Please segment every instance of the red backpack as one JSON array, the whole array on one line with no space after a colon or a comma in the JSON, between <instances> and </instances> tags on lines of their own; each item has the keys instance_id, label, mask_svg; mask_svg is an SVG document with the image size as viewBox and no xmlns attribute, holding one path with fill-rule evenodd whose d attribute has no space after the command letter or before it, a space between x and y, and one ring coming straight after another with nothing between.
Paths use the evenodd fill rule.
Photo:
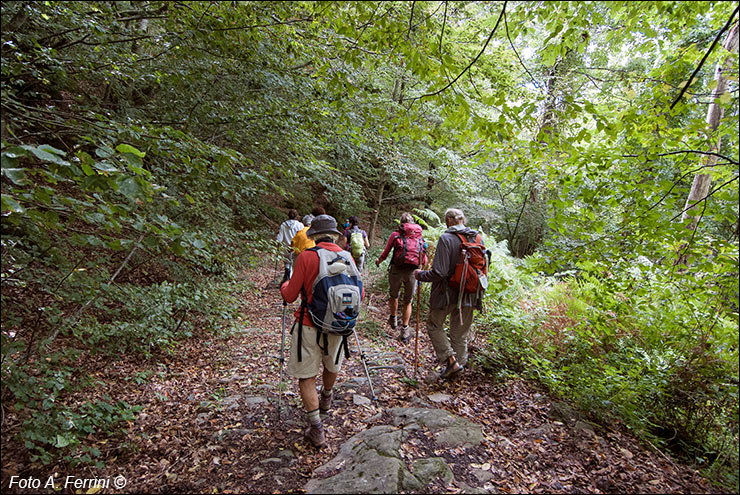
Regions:
<instances>
[{"instance_id":1,"label":"red backpack","mask_svg":"<svg viewBox=\"0 0 740 495\"><path fill-rule=\"evenodd\" d=\"M476 234L472 242L462 234L458 233L457 234L461 241L460 252L459 258L453 274L448 281L449 285L458 291L462 284L463 288L459 293L476 293L484 291L487 287L487 278L488 266L490 262L490 253L482 243L482 239L481 234Z\"/></svg>"},{"instance_id":2,"label":"red backpack","mask_svg":"<svg viewBox=\"0 0 740 495\"><path fill-rule=\"evenodd\" d=\"M394 240L393 264L420 267L426 264L427 261L426 244L422 236L422 229L420 225L411 223L403 223L399 229L399 236Z\"/></svg>"}]
</instances>

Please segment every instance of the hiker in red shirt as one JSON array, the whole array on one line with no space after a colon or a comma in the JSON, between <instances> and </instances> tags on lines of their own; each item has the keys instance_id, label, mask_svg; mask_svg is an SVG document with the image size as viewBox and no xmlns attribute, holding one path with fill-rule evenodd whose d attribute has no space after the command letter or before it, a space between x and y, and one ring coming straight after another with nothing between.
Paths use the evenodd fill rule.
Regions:
<instances>
[{"instance_id":1,"label":"hiker in red shirt","mask_svg":"<svg viewBox=\"0 0 740 495\"><path fill-rule=\"evenodd\" d=\"M344 340L342 336L323 333L326 338L327 345L325 350L321 348L317 336L317 330L308 311L303 307L295 312L296 320L291 330L290 356L287 368L288 374L299 380L299 390L307 415L309 427L303 434L315 447L320 448L326 445L324 429L321 421L320 412L326 412L330 409L333 397L333 388L344 357L341 347ZM301 252L295 262L292 277L281 286L281 295L286 302L294 302L301 293L305 304L311 304L313 297L313 286L320 269L319 255L314 249L319 248L333 252L345 258L352 266L351 270L359 275L351 255L336 244L343 235L336 229L336 220L328 215L320 215L314 218L307 233L308 238L316 242L316 248ZM316 379L323 363L322 387L319 395L316 389ZM302 328L298 325L302 317Z\"/></svg>"},{"instance_id":2,"label":"hiker in red shirt","mask_svg":"<svg viewBox=\"0 0 740 495\"><path fill-rule=\"evenodd\" d=\"M413 296L415 292L416 282L414 278L414 271L424 265L426 261L426 252L420 226L414 222L413 216L405 211L399 218L399 228L390 235L384 250L376 261L376 266L380 265L393 249L389 270L389 309L390 315L388 321L393 331L397 328L397 314L400 294L402 285L404 290L401 314L401 329L397 339L406 344L411 334L408 326L411 317ZM422 252L417 252L416 247L404 253L403 236L414 236L414 246L422 247Z\"/></svg>"}]
</instances>

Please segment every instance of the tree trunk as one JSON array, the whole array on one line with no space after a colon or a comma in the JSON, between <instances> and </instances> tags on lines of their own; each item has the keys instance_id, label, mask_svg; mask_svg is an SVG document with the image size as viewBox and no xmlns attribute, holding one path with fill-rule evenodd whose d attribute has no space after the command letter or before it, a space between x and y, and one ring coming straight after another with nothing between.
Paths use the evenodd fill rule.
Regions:
<instances>
[{"instance_id":1,"label":"tree trunk","mask_svg":"<svg viewBox=\"0 0 740 495\"><path fill-rule=\"evenodd\" d=\"M732 56L738 49L738 23L734 23L722 45L730 53L718 65L715 72L715 79L717 83L712 95L712 101L708 109L706 120L709 134L708 139L710 152L718 152L721 147L721 137L714 138L714 133L718 128L723 112L721 107L718 103L719 98L726 92L728 81L723 72L723 67L729 64ZM702 205L710 190L712 179L710 174L696 174L681 217L681 223L687 222L686 228L695 233L698 227L705 204ZM686 265L688 258L688 244L684 244L680 248L676 264ZM718 157L709 154L705 160L705 165L709 169L717 163Z\"/></svg>"},{"instance_id":2,"label":"tree trunk","mask_svg":"<svg viewBox=\"0 0 740 495\"><path fill-rule=\"evenodd\" d=\"M731 53L716 67L715 78L717 84L712 96L712 102L709 107L706 120L710 132L709 141L709 152L718 152L721 146L721 137L714 141L712 135L717 129L722 116L722 109L717 100L726 92L728 80L724 76L722 67L729 63L731 55L738 49L738 23L735 23L729 32L722 46ZM700 209L697 203L708 195L711 184L711 174L697 174L693 182L691 190L686 202L684 211L681 218L682 223L690 219L686 227L691 230L695 230L698 226L700 218L697 213ZM705 161L708 168L715 165L718 157L709 155Z\"/></svg>"},{"instance_id":3,"label":"tree trunk","mask_svg":"<svg viewBox=\"0 0 740 495\"><path fill-rule=\"evenodd\" d=\"M436 166L434 162L430 160L429 165L427 183L427 190L425 196L425 207L430 208L434 198L433 197L432 191L435 185L435 176Z\"/></svg>"},{"instance_id":4,"label":"tree trunk","mask_svg":"<svg viewBox=\"0 0 740 495\"><path fill-rule=\"evenodd\" d=\"M380 208L383 200L383 192L385 187L386 181L386 177L385 170L381 169L378 187L376 191L373 207L373 212L372 219L368 235L369 240L373 242Z\"/></svg>"}]
</instances>

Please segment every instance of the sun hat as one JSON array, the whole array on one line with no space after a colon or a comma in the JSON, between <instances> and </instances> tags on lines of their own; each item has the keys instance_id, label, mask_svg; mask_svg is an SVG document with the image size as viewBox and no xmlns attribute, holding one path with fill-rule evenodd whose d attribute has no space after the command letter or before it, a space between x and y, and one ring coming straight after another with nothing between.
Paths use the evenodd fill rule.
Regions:
<instances>
[{"instance_id":1,"label":"sun hat","mask_svg":"<svg viewBox=\"0 0 740 495\"><path fill-rule=\"evenodd\" d=\"M341 236L343 235L336 229L337 224L335 218L325 214L316 216L312 221L310 227L306 233L307 237L311 239L321 235L330 235L334 237Z\"/></svg>"}]
</instances>

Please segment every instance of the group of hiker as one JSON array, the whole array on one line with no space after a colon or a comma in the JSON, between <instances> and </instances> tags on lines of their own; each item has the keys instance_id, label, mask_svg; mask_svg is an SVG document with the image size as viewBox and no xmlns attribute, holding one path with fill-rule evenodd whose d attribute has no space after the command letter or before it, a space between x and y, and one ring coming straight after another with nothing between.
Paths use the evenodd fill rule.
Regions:
<instances>
[{"instance_id":1,"label":"group of hiker","mask_svg":"<svg viewBox=\"0 0 740 495\"><path fill-rule=\"evenodd\" d=\"M316 449L326 446L326 439L321 416L330 410L333 398L333 388L345 357L349 357L348 337L353 334L359 347L355 326L364 294L362 271L370 243L366 232L360 228L358 216L349 216L340 233L335 218L327 214L323 208L317 206L299 222L297 210L288 211L288 218L280 227L277 239L284 247L285 271L280 288L284 306L301 298L301 303L290 331L291 341L287 373L298 380L299 390L309 424L303 435ZM481 234L465 226L465 217L461 209L449 208L445 214L446 231L440 236L430 268L426 271L428 245L423 239L421 226L416 223L410 213L400 215L398 229L391 233L384 250L375 262L378 267L390 254L389 279L389 324L392 330L399 330L398 340L406 344L410 338L409 322L411 317L413 298L423 282L431 282L427 331L439 363L444 366L439 379L452 379L466 367L474 308L481 310L483 292L487 285L487 269L489 261ZM316 388L316 379L320 373L322 377L320 392ZM401 303L400 329L398 320L399 298ZM449 337L444 329L449 316Z\"/></svg>"}]
</instances>

